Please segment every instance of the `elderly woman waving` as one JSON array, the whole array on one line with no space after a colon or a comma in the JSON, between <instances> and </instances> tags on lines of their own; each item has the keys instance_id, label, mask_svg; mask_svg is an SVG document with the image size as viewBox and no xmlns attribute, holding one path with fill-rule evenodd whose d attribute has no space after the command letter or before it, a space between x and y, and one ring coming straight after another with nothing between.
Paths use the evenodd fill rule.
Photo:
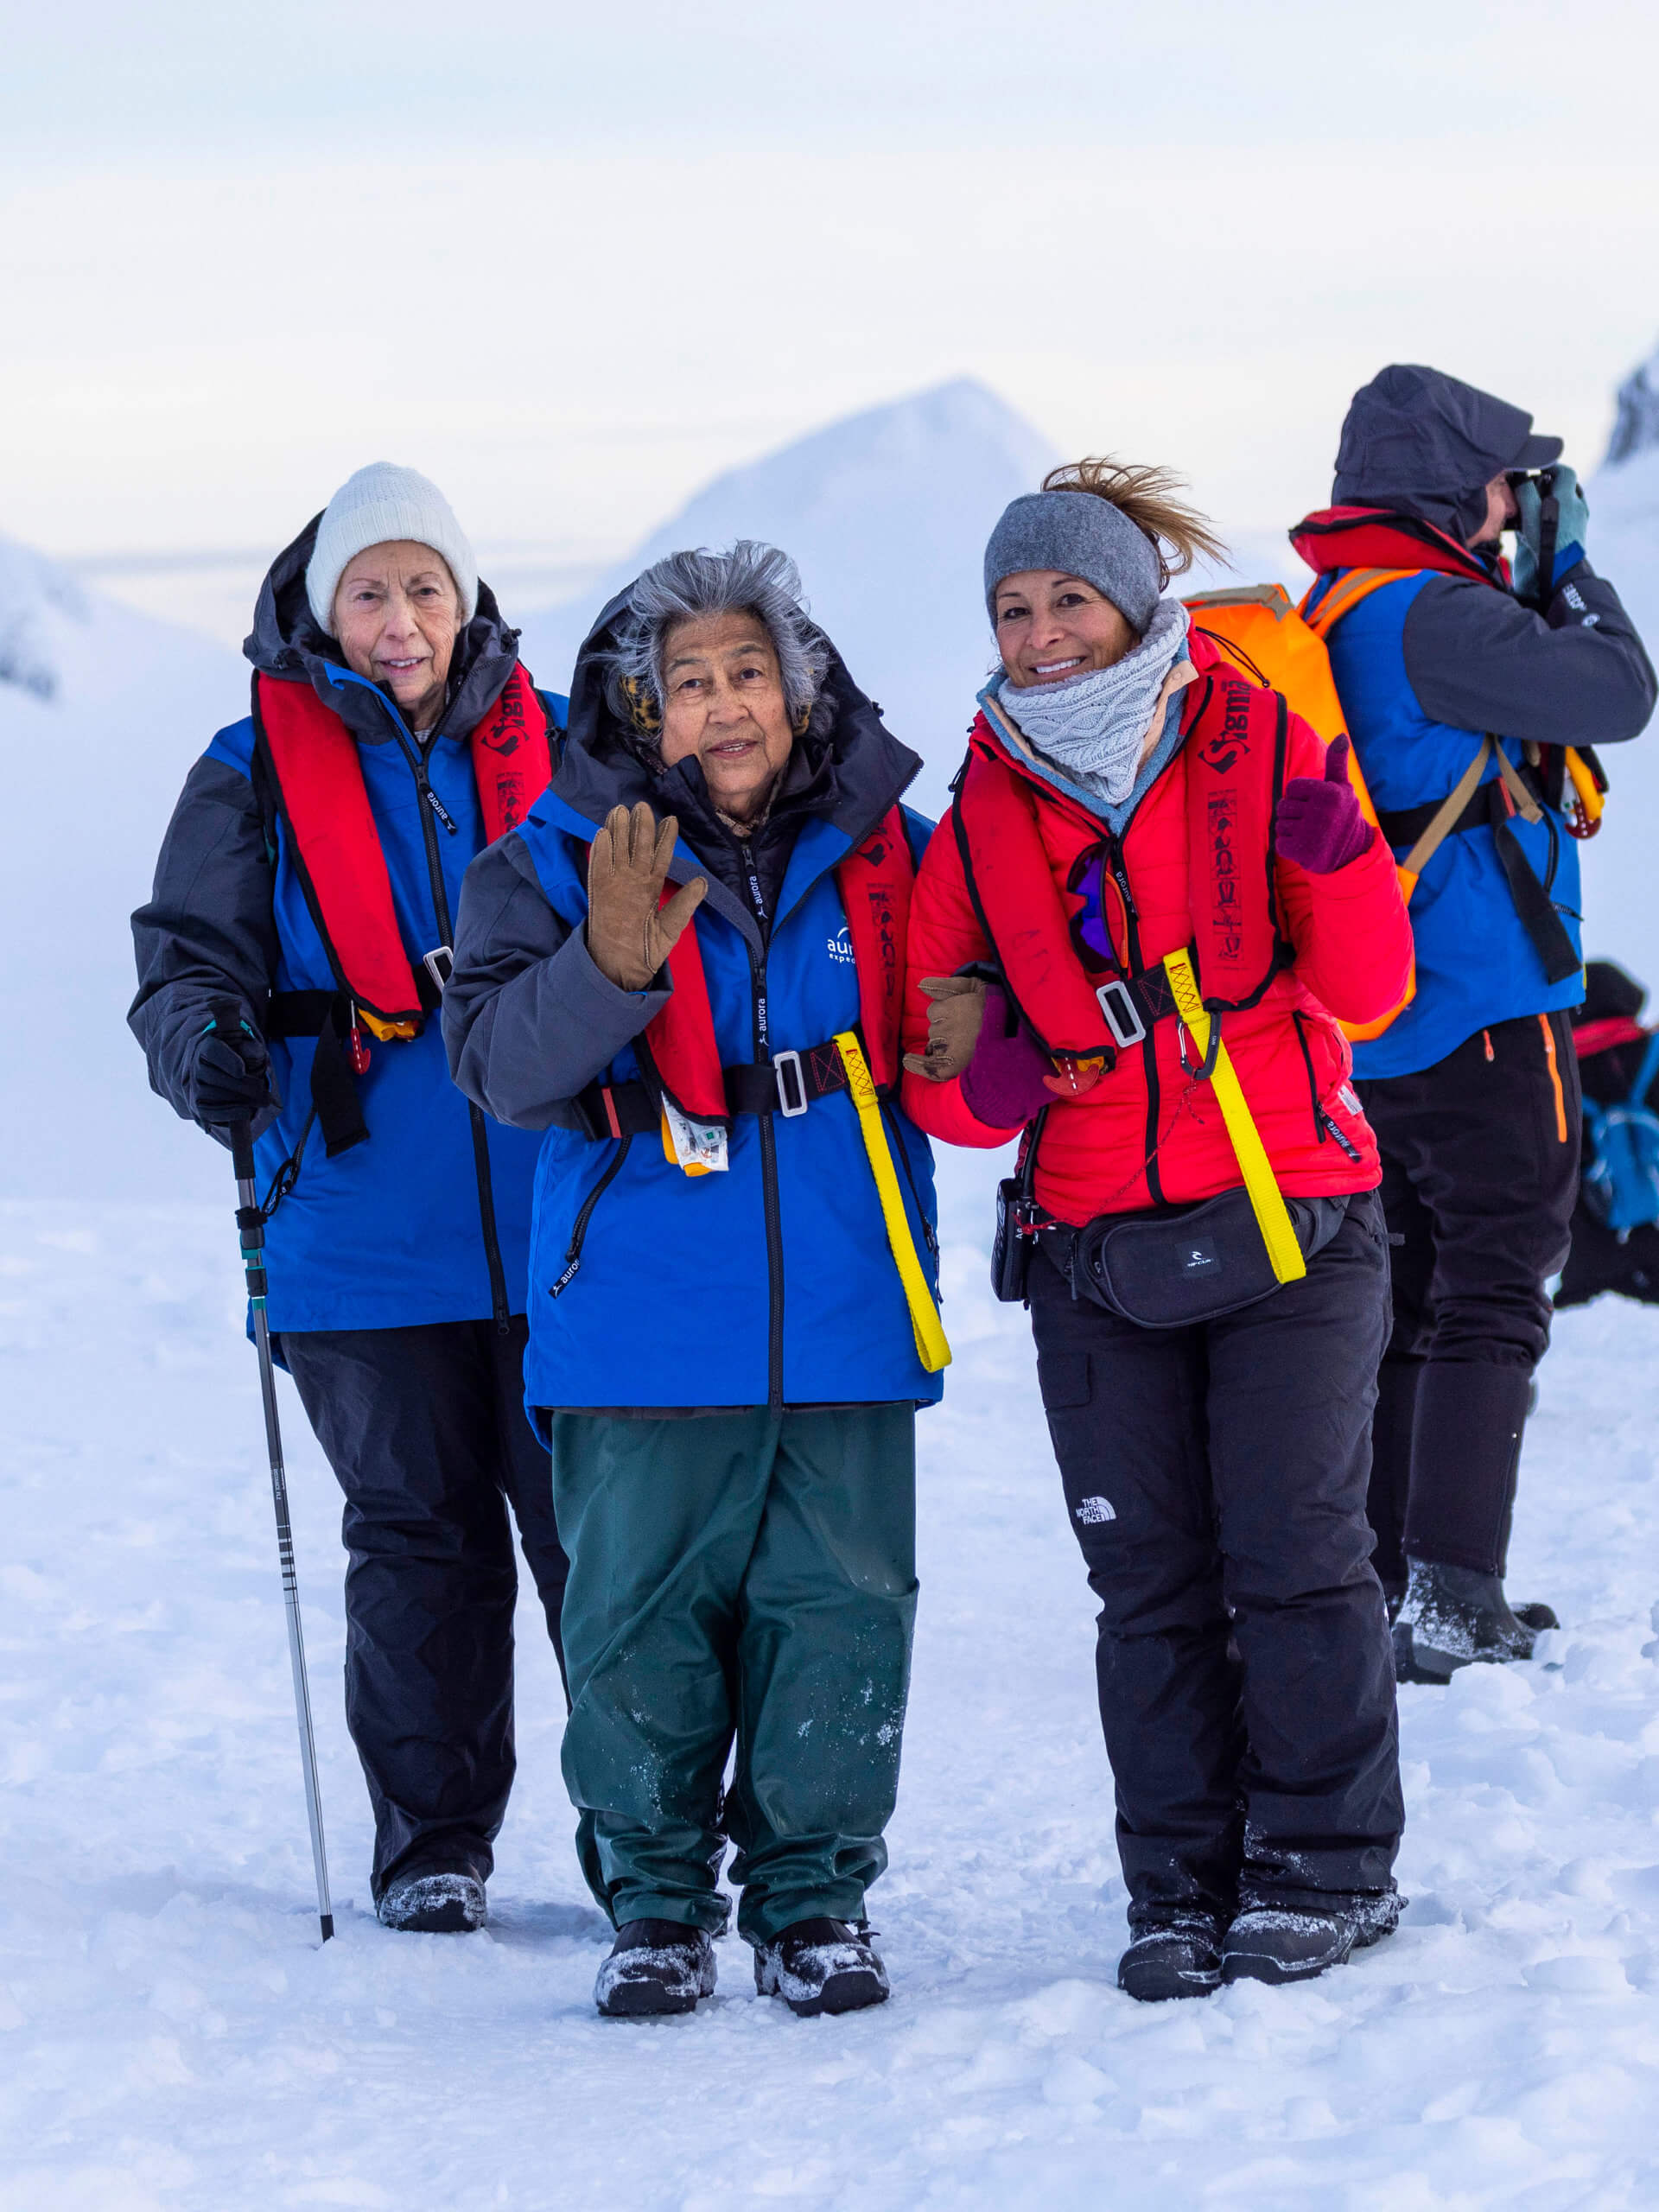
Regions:
<instances>
[{"instance_id":1,"label":"elderly woman waving","mask_svg":"<svg viewBox=\"0 0 1659 2212\"><path fill-rule=\"evenodd\" d=\"M894 1101L905 920L925 827L898 804L920 763L893 739L801 605L794 565L773 549L741 542L730 553L676 553L604 608L577 661L568 739L550 794L467 874L444 1027L456 1081L489 1114L541 1131L526 1398L552 1450L556 1517L573 1565L563 1622L574 1707L563 1751L585 1876L618 1930L594 1994L608 2015L688 2012L715 1986L712 1942L728 1914L716 1879L727 1838L759 1988L804 2013L853 2010L888 1993L862 1917L896 1787L913 1615L913 1409L941 1391L930 1153Z\"/></svg>"},{"instance_id":2,"label":"elderly woman waving","mask_svg":"<svg viewBox=\"0 0 1659 2212\"><path fill-rule=\"evenodd\" d=\"M950 816L930 846L912 914L906 1102L936 1136L988 1147L1024 1128L1023 1167L1007 1198L1001 1295L1029 1299L1049 1429L1099 1611L1098 1700L1115 1780L1131 1936L1119 1982L1138 1999L1198 1996L1226 1979L1305 1980L1390 1931L1399 1912L1390 1871L1402 1821L1388 1625L1364 1510L1376 1371L1387 1325L1388 1274L1376 1146L1348 1077L1351 1058L1334 1016L1365 1021L1400 1001L1411 942L1392 863L1345 780L1346 740L1326 750L1280 696L1236 671L1162 592L1172 566L1215 543L1160 472L1084 461L1010 505L986 548L985 592L1001 665L983 693Z\"/></svg>"}]
</instances>

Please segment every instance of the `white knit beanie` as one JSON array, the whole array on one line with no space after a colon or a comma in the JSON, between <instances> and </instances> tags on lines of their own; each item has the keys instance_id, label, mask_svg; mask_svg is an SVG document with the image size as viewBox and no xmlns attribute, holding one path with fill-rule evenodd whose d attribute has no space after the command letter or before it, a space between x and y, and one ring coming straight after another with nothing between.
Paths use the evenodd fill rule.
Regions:
<instances>
[{"instance_id":1,"label":"white knit beanie","mask_svg":"<svg viewBox=\"0 0 1659 2212\"><path fill-rule=\"evenodd\" d=\"M368 465L354 473L330 499L320 521L314 550L306 572L307 595L315 620L327 634L334 635L334 600L341 575L357 555L375 544L408 540L431 547L448 564L460 594L461 625L471 622L477 607L478 579L475 556L448 501L434 484L417 471L384 461Z\"/></svg>"}]
</instances>

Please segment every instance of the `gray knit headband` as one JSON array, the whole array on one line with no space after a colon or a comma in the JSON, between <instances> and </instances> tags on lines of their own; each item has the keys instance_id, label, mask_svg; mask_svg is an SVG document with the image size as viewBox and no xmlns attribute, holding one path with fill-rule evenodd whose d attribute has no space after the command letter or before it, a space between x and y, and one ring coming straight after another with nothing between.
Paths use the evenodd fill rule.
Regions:
<instances>
[{"instance_id":1,"label":"gray knit headband","mask_svg":"<svg viewBox=\"0 0 1659 2212\"><path fill-rule=\"evenodd\" d=\"M1142 530L1109 501L1087 492L1053 490L1023 495L1007 506L988 543L983 568L987 609L995 630L995 588L1008 576L1030 570L1051 570L1080 578L1097 588L1121 611L1139 635L1146 635L1162 591L1162 564L1157 548Z\"/></svg>"}]
</instances>

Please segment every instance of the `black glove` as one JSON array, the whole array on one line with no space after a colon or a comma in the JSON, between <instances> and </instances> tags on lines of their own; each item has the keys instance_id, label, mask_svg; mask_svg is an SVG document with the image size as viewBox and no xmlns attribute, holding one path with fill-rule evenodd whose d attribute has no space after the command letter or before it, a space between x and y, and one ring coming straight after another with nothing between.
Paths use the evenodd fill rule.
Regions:
<instances>
[{"instance_id":1,"label":"black glove","mask_svg":"<svg viewBox=\"0 0 1659 2212\"><path fill-rule=\"evenodd\" d=\"M245 1020L238 1017L218 1017L200 1039L190 1073L189 1090L192 1116L207 1128L224 1127L251 1120L275 1102L270 1084L269 1058L264 1042Z\"/></svg>"}]
</instances>

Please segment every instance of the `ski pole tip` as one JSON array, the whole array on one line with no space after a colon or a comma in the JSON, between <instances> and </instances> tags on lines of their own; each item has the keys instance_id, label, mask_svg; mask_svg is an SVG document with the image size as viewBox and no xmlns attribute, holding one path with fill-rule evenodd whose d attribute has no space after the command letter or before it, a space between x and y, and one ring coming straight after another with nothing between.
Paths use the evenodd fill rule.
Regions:
<instances>
[{"instance_id":1,"label":"ski pole tip","mask_svg":"<svg viewBox=\"0 0 1659 2212\"><path fill-rule=\"evenodd\" d=\"M326 1942L333 1938L334 1932L334 1918L331 1913L319 1916L321 1933L321 1942Z\"/></svg>"}]
</instances>

